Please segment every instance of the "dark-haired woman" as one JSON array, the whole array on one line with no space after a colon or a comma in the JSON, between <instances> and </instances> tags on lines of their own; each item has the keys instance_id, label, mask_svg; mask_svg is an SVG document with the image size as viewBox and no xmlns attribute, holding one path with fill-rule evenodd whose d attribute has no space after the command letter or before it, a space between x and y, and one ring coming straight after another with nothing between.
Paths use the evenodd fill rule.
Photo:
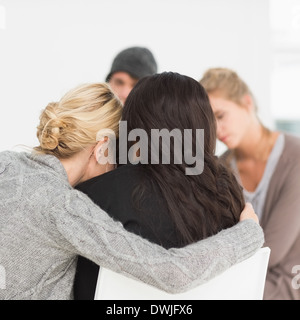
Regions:
<instances>
[{"instance_id":1,"label":"dark-haired woman","mask_svg":"<svg viewBox=\"0 0 300 320\"><path fill-rule=\"evenodd\" d=\"M139 81L129 95L123 108L122 121L126 121L128 133L135 131L141 135L134 141L128 142L128 161L133 162L134 158L140 163L120 165L117 169L82 183L77 188L87 194L97 204L106 211L115 219L121 221L126 229L166 248L181 247L216 234L222 230L234 226L239 220L241 212L245 205L242 191L233 174L221 164L215 156L216 136L216 122L208 97L203 87L195 79L176 73L167 72L146 77ZM99 270L98 266L84 258L79 258L75 282L75 299L93 299ZM161 143L153 141L158 132L174 134L169 146L165 139ZM198 152L198 158L194 157L195 163L190 162L201 146L204 152ZM183 144L175 145L175 140ZM202 142L201 132L205 134Z\"/></svg>"}]
</instances>

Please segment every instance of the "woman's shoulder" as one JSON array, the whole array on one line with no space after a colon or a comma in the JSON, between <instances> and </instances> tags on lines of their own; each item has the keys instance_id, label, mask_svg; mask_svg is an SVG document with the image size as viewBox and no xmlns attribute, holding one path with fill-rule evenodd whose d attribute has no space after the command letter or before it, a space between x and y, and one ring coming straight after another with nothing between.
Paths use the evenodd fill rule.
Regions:
<instances>
[{"instance_id":1,"label":"woman's shoulder","mask_svg":"<svg viewBox=\"0 0 300 320\"><path fill-rule=\"evenodd\" d=\"M4 151L0 152L0 163L1 173L6 172L4 173L10 177L11 180L14 176L19 176L23 173L26 168L27 164L27 153L14 151L8 150L10 151Z\"/></svg>"},{"instance_id":2,"label":"woman's shoulder","mask_svg":"<svg viewBox=\"0 0 300 320\"><path fill-rule=\"evenodd\" d=\"M234 156L234 154L232 150L228 149L220 155L219 158L220 161L227 166L230 166L230 163L232 159Z\"/></svg>"},{"instance_id":3,"label":"woman's shoulder","mask_svg":"<svg viewBox=\"0 0 300 320\"><path fill-rule=\"evenodd\" d=\"M283 133L283 134L285 141L284 152L284 156L290 159L292 159L292 157L294 157L298 158L297 161L299 161L300 153L300 137L289 133Z\"/></svg>"},{"instance_id":4,"label":"woman's shoulder","mask_svg":"<svg viewBox=\"0 0 300 320\"><path fill-rule=\"evenodd\" d=\"M287 144L288 145L293 147L294 146L300 146L300 136L297 136L293 134L284 132L285 133L281 133L284 135L285 139L285 140Z\"/></svg>"},{"instance_id":5,"label":"woman's shoulder","mask_svg":"<svg viewBox=\"0 0 300 320\"><path fill-rule=\"evenodd\" d=\"M12 160L16 160L22 157L24 153L22 152L12 151L10 150L0 151L0 162Z\"/></svg>"},{"instance_id":6,"label":"woman's shoulder","mask_svg":"<svg viewBox=\"0 0 300 320\"><path fill-rule=\"evenodd\" d=\"M132 185L134 182L138 181L142 173L139 165L125 164L127 165L122 165L113 170L85 181L75 187L77 189L86 193L94 192L94 190L98 190L98 192L102 191L106 193L109 191L117 192Z\"/></svg>"}]
</instances>

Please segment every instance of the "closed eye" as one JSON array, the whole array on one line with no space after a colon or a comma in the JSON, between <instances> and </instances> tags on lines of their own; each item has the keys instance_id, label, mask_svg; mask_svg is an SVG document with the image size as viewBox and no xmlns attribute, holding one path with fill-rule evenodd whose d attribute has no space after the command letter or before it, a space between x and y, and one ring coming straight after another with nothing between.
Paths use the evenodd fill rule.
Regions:
<instances>
[{"instance_id":1,"label":"closed eye","mask_svg":"<svg viewBox=\"0 0 300 320\"><path fill-rule=\"evenodd\" d=\"M220 113L216 113L215 116L217 120L220 120L224 118L225 114L224 112Z\"/></svg>"}]
</instances>

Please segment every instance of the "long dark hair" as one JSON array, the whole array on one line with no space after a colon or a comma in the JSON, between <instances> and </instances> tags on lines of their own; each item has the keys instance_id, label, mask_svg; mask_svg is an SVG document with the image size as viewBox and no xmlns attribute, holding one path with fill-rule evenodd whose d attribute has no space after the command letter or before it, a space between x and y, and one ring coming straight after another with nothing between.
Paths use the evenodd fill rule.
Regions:
<instances>
[{"instance_id":1,"label":"long dark hair","mask_svg":"<svg viewBox=\"0 0 300 320\"><path fill-rule=\"evenodd\" d=\"M237 223L241 212L244 207L244 200L241 188L231 171L223 166L215 155L216 139L216 121L206 92L200 83L190 77L171 72L163 72L163 73L145 77L138 82L128 96L123 109L122 120L127 122L128 131L139 128L146 131L150 142L151 129L166 129L170 131L177 128L183 133L185 129L192 129L193 134L198 129L204 129L204 168L202 173L197 175L185 175L186 168L191 167L184 161L180 164L174 163L174 145L170 143L170 164L150 164L151 142L148 146L149 164L142 165L148 179L160 189L162 197L166 202L169 214L178 231L180 242L184 245L203 239ZM196 140L194 134L191 147L196 151ZM139 194L144 194L143 185L139 185ZM161 153L162 144L159 148Z\"/></svg>"}]
</instances>

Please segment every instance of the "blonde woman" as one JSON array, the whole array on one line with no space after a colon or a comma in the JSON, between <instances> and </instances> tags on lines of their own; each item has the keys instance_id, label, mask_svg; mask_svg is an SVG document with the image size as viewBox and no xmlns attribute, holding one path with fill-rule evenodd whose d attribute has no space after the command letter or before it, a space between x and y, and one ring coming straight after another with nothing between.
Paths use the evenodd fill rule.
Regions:
<instances>
[{"instance_id":1,"label":"blonde woman","mask_svg":"<svg viewBox=\"0 0 300 320\"><path fill-rule=\"evenodd\" d=\"M234 170L237 177L244 189L245 200L251 202L258 216L265 233L265 245L271 248L270 260L265 288L264 299L300 300L300 291L295 283L295 266L299 265L300 257L300 139L291 135L266 128L259 119L256 113L257 108L254 97L247 85L235 71L225 68L213 68L206 71L200 82L205 88L209 96L211 104L217 120L217 137L229 148L222 157L226 164Z\"/></svg>"},{"instance_id":2,"label":"blonde woman","mask_svg":"<svg viewBox=\"0 0 300 320\"><path fill-rule=\"evenodd\" d=\"M222 231L215 236L181 249L166 250L126 231L120 223L114 221L85 195L74 188L78 183L112 169L113 165L103 164L100 158L105 154L101 148L107 137L98 142L96 138L99 130L108 129L118 135L118 125L121 115L122 105L106 84L97 83L80 86L68 92L58 103L50 103L41 114L37 134L40 143L32 153L6 151L0 153L0 260L1 270L5 270L4 284L0 289L0 299L73 299L73 286L77 257L81 255L103 266L141 280L166 291L175 293L189 289L213 277L232 265L252 255L263 243L263 233L253 209L248 205L243 212L241 220L235 227Z\"/></svg>"}]
</instances>

